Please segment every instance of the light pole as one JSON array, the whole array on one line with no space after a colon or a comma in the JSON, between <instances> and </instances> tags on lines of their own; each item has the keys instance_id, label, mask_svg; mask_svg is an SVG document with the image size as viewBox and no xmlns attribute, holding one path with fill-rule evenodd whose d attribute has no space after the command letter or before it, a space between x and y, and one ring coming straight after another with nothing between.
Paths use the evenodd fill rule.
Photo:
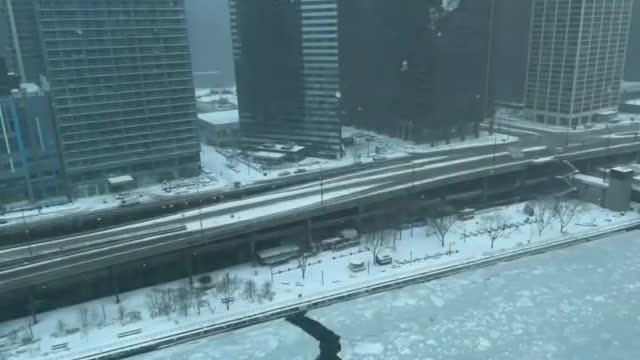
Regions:
<instances>
[{"instance_id":1,"label":"light pole","mask_svg":"<svg viewBox=\"0 0 640 360\"><path fill-rule=\"evenodd\" d=\"M611 130L608 123L606 126L606 127L608 133L607 138L607 150L606 157L607 165L605 168L605 170L603 176L603 181L606 181L607 172L609 171L609 166L608 168L610 156L611 131Z\"/></svg>"},{"instance_id":2,"label":"light pole","mask_svg":"<svg viewBox=\"0 0 640 360\"><path fill-rule=\"evenodd\" d=\"M494 134L493 132L494 138L493 154L492 159L492 167L495 167L496 159L497 140L497 134L494 129Z\"/></svg>"},{"instance_id":3,"label":"light pole","mask_svg":"<svg viewBox=\"0 0 640 360\"><path fill-rule=\"evenodd\" d=\"M202 215L201 208L202 200L200 196L200 180L198 177L197 183L197 187L198 207L198 211L200 226L200 231L202 241L204 239L203 226Z\"/></svg>"},{"instance_id":4,"label":"light pole","mask_svg":"<svg viewBox=\"0 0 640 360\"><path fill-rule=\"evenodd\" d=\"M323 187L323 177L321 174L320 181L320 189L321 201L321 205L323 205L324 190Z\"/></svg>"},{"instance_id":5,"label":"light pole","mask_svg":"<svg viewBox=\"0 0 640 360\"><path fill-rule=\"evenodd\" d=\"M22 220L23 226L23 230L25 234L25 238L27 243L29 254L30 257L33 257L33 254L31 245L30 234L28 229L26 229L26 219L24 213L24 207L22 207L21 210Z\"/></svg>"}]
</instances>

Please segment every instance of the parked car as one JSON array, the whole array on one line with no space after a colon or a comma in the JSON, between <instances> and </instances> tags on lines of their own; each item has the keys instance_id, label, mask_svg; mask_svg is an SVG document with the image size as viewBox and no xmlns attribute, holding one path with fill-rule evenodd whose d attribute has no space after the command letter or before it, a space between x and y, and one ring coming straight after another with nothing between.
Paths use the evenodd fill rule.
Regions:
<instances>
[{"instance_id":1,"label":"parked car","mask_svg":"<svg viewBox=\"0 0 640 360\"><path fill-rule=\"evenodd\" d=\"M375 155L373 158L374 161L382 161L387 159L387 157L383 155Z\"/></svg>"},{"instance_id":2,"label":"parked car","mask_svg":"<svg viewBox=\"0 0 640 360\"><path fill-rule=\"evenodd\" d=\"M295 170L294 173L295 174L306 173L307 171L307 170L303 168L299 168Z\"/></svg>"},{"instance_id":3,"label":"parked car","mask_svg":"<svg viewBox=\"0 0 640 360\"><path fill-rule=\"evenodd\" d=\"M289 171L281 171L283 172L279 172L278 175L278 176L282 177L283 176L287 176L291 175L291 172Z\"/></svg>"},{"instance_id":4,"label":"parked car","mask_svg":"<svg viewBox=\"0 0 640 360\"><path fill-rule=\"evenodd\" d=\"M379 254L378 256L377 254L375 260L377 265L388 265L392 263L392 259L391 255L387 254Z\"/></svg>"},{"instance_id":5,"label":"parked car","mask_svg":"<svg viewBox=\"0 0 640 360\"><path fill-rule=\"evenodd\" d=\"M353 272L357 272L364 271L366 268L363 261L355 260L354 260L349 263L349 269Z\"/></svg>"},{"instance_id":6,"label":"parked car","mask_svg":"<svg viewBox=\"0 0 640 360\"><path fill-rule=\"evenodd\" d=\"M241 187L241 182L239 181L235 181L234 183L234 187L238 189Z\"/></svg>"}]
</instances>

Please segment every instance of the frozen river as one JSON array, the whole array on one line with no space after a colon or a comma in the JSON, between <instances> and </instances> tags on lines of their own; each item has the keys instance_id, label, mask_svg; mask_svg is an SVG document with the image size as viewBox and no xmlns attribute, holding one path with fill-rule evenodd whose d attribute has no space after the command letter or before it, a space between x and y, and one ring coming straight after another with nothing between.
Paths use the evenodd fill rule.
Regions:
<instances>
[{"instance_id":1,"label":"frozen river","mask_svg":"<svg viewBox=\"0 0 640 360\"><path fill-rule=\"evenodd\" d=\"M640 232L632 232L592 243L474 271L457 276L331 306L307 314L341 336L341 359L392 359L396 360L465 359L636 359L640 358L640 249ZM136 358L136 360L257 359L315 359L318 353L318 343L296 327L283 320L226 334L193 344L189 344Z\"/></svg>"}]
</instances>

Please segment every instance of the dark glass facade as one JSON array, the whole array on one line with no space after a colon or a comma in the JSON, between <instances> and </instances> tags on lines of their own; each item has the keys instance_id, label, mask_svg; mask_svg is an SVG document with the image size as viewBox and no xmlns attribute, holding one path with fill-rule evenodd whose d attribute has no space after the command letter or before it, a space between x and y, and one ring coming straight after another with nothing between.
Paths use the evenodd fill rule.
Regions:
<instances>
[{"instance_id":1,"label":"dark glass facade","mask_svg":"<svg viewBox=\"0 0 640 360\"><path fill-rule=\"evenodd\" d=\"M339 73L337 47L337 5L335 0L323 1L272 1L230 0L231 24L237 88L239 98L240 126L243 145L249 147L269 143L295 143L308 146L313 153L334 157L340 156L340 122L338 118L339 96Z\"/></svg>"},{"instance_id":2,"label":"dark glass facade","mask_svg":"<svg viewBox=\"0 0 640 360\"><path fill-rule=\"evenodd\" d=\"M51 113L48 95L38 90L21 91L12 95L0 97L0 204L4 204L21 201L36 201L47 198L65 195L65 189L58 150L54 120Z\"/></svg>"},{"instance_id":3,"label":"dark glass facade","mask_svg":"<svg viewBox=\"0 0 640 360\"><path fill-rule=\"evenodd\" d=\"M7 41L1 43L6 44L4 51L9 60L10 69L21 77L21 82L27 82L40 83L40 76L44 74L44 64L43 62L35 10L35 0L0 0L0 27L7 32L4 36L0 36L0 41ZM12 30L15 29L15 36Z\"/></svg>"},{"instance_id":4,"label":"dark glass facade","mask_svg":"<svg viewBox=\"0 0 640 360\"><path fill-rule=\"evenodd\" d=\"M10 94L10 88L9 84L8 71L5 59L6 58L0 57L0 96L6 96Z\"/></svg>"},{"instance_id":5,"label":"dark glass facade","mask_svg":"<svg viewBox=\"0 0 640 360\"><path fill-rule=\"evenodd\" d=\"M358 127L375 129L393 136L423 141L462 136L474 130L474 126L492 114L494 88L491 62L492 0L439 1L409 0L398 2L355 0L340 3L340 46L343 99L343 104L347 119Z\"/></svg>"},{"instance_id":6,"label":"dark glass facade","mask_svg":"<svg viewBox=\"0 0 640 360\"><path fill-rule=\"evenodd\" d=\"M316 153L340 156L341 125L349 124L403 138L426 141L468 134L474 130L474 126L492 114L494 91L491 62L492 0L443 1L405 0L400 2L356 0L346 1L324 0L276 1L231 0L232 25L242 128L245 143L256 145L266 142L291 141L301 144L312 143Z\"/></svg>"},{"instance_id":7,"label":"dark glass facade","mask_svg":"<svg viewBox=\"0 0 640 360\"><path fill-rule=\"evenodd\" d=\"M624 77L623 79L627 81L640 82L640 0L633 0L633 8L631 20L631 25L628 46Z\"/></svg>"}]
</instances>

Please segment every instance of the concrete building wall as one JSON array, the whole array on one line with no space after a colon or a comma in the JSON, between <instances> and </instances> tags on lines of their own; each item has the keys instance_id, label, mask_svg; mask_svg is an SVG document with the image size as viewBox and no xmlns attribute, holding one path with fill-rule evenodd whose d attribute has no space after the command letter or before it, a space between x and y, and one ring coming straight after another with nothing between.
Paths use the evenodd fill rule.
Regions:
<instances>
[{"instance_id":1,"label":"concrete building wall","mask_svg":"<svg viewBox=\"0 0 640 360\"><path fill-rule=\"evenodd\" d=\"M47 74L50 85L65 170L72 184L95 184L97 191L104 191L106 178L119 175L139 175L138 183L151 182L173 177L196 175L199 170L199 147L196 129L196 115L191 63L183 0L142 0L119 2L104 0L87 1L79 0L38 0L37 12Z\"/></svg>"},{"instance_id":2,"label":"concrete building wall","mask_svg":"<svg viewBox=\"0 0 640 360\"><path fill-rule=\"evenodd\" d=\"M632 7L632 0L612 0L604 1L582 0L534 0L526 89L525 106L534 121L553 125L573 126L591 121L594 114L604 110L618 109Z\"/></svg>"},{"instance_id":3,"label":"concrete building wall","mask_svg":"<svg viewBox=\"0 0 640 360\"><path fill-rule=\"evenodd\" d=\"M633 189L632 186L634 174L633 170L614 168L610 170L609 179L609 187L606 194L605 207L608 209L616 211L628 211L630 208L630 203Z\"/></svg>"}]
</instances>

